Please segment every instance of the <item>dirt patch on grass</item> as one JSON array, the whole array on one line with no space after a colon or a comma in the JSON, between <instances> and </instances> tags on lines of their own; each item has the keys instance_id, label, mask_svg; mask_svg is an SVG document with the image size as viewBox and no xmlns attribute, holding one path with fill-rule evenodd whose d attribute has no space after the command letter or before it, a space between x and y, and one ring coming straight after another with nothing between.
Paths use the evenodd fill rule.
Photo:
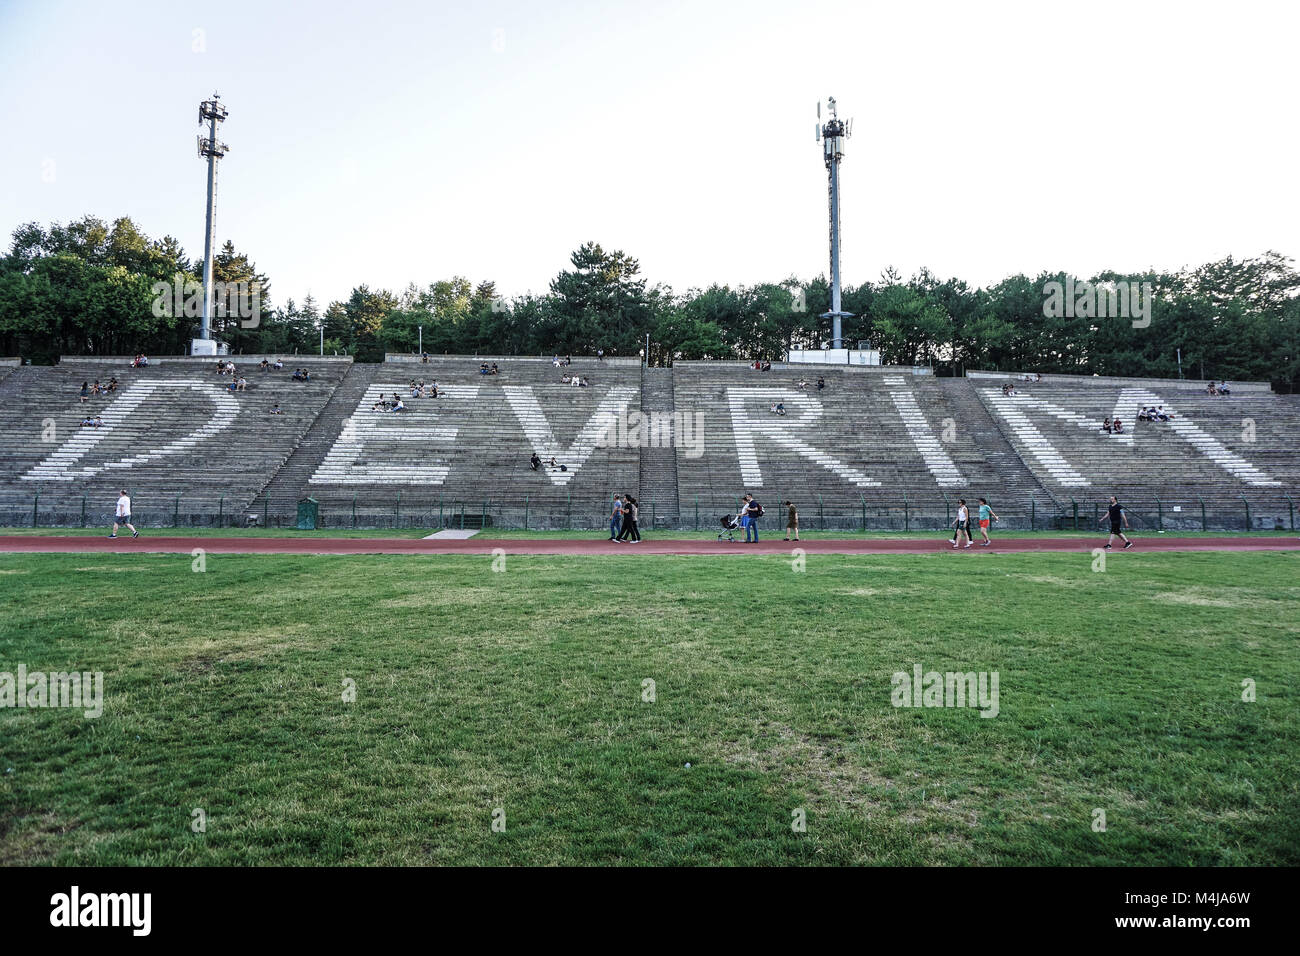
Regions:
<instances>
[{"instance_id":1,"label":"dirt patch on grass","mask_svg":"<svg viewBox=\"0 0 1300 956\"><path fill-rule=\"evenodd\" d=\"M500 599L500 595L488 588L453 588L432 586L427 589L413 592L399 597L389 598L379 602L378 607L391 609L402 608L424 608L454 606L463 607L478 605L491 606Z\"/></svg>"},{"instance_id":2,"label":"dirt patch on grass","mask_svg":"<svg viewBox=\"0 0 1300 956\"><path fill-rule=\"evenodd\" d=\"M83 572L120 573L153 571L157 569L150 567L119 567L103 566L101 567L77 567L72 570Z\"/></svg>"},{"instance_id":3,"label":"dirt patch on grass","mask_svg":"<svg viewBox=\"0 0 1300 956\"><path fill-rule=\"evenodd\" d=\"M52 812L27 815L11 812L0 815L0 866L30 866L47 862L54 857L61 848L60 844L64 836L77 828L78 824L60 822Z\"/></svg>"},{"instance_id":4,"label":"dirt patch on grass","mask_svg":"<svg viewBox=\"0 0 1300 956\"><path fill-rule=\"evenodd\" d=\"M1078 578L1071 578L1049 575L1029 575L1015 576L1018 580L1030 583L1037 583L1048 584L1059 587L1080 588L1093 586L1093 580L1081 574ZM1081 571L1087 571L1088 565L1081 565Z\"/></svg>"},{"instance_id":5,"label":"dirt patch on grass","mask_svg":"<svg viewBox=\"0 0 1300 956\"><path fill-rule=\"evenodd\" d=\"M882 587L880 588L862 588L846 589L838 591L838 593L854 597L870 597L900 595L911 593L908 589L896 587Z\"/></svg>"},{"instance_id":6,"label":"dirt patch on grass","mask_svg":"<svg viewBox=\"0 0 1300 956\"><path fill-rule=\"evenodd\" d=\"M1151 600L1163 603L1190 606L1229 608L1244 606L1245 602L1221 597L1215 597L1212 592L1207 592L1197 589L1191 589L1183 591L1164 592L1152 595Z\"/></svg>"},{"instance_id":7,"label":"dirt patch on grass","mask_svg":"<svg viewBox=\"0 0 1300 956\"><path fill-rule=\"evenodd\" d=\"M840 741L801 733L784 724L771 724L756 728L748 738L723 742L719 747L721 759L728 764L751 768L775 778L804 795L807 809L816 813L836 810L860 813L879 819L892 819L928 832L925 838L948 847L968 844L980 818L969 797L978 798L978 793L954 797L923 786L917 773L914 780L900 782L860 762L860 758Z\"/></svg>"},{"instance_id":8,"label":"dirt patch on grass","mask_svg":"<svg viewBox=\"0 0 1300 956\"><path fill-rule=\"evenodd\" d=\"M821 802L851 808L871 807L884 808L883 791L898 788L893 780L853 761L840 743L799 733L786 725L777 724L757 729L747 739L722 742L720 756L727 763L751 768L776 777L808 795L810 805L815 808Z\"/></svg>"},{"instance_id":9,"label":"dirt patch on grass","mask_svg":"<svg viewBox=\"0 0 1300 956\"><path fill-rule=\"evenodd\" d=\"M191 673L210 673L216 665L264 658L272 658L284 652L313 646L314 634L312 626L304 623L288 623L281 625L244 629L235 634L212 637L204 636L174 644L161 644L154 647L148 655L142 655L142 659L153 659L164 664L174 658L174 669Z\"/></svg>"}]
</instances>

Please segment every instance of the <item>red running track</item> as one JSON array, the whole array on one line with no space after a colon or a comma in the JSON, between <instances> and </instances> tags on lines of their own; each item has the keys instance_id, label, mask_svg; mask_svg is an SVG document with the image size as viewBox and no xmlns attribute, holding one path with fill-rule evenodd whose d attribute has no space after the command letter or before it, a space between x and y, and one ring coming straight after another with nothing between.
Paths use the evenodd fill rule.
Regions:
<instances>
[{"instance_id":1,"label":"red running track","mask_svg":"<svg viewBox=\"0 0 1300 956\"><path fill-rule=\"evenodd\" d=\"M806 539L797 543L767 537L757 544L721 542L711 538L691 539L648 538L637 544L613 543L595 534L589 539L507 539L473 538L462 540L399 539L388 538L150 537L146 534L137 539L122 537L111 540L104 536L0 536L0 553L190 553L197 548L209 553L345 555L366 554L453 554L488 555L498 548L515 555L596 555L625 554L684 555L787 554L796 546L811 554L920 554L952 552L946 537L894 539ZM1300 550L1300 537L1194 537L1155 536L1136 538L1133 551L1275 551ZM962 553L1087 552L1106 543L1104 534L1094 538L1023 538L996 540L988 549L977 544Z\"/></svg>"}]
</instances>

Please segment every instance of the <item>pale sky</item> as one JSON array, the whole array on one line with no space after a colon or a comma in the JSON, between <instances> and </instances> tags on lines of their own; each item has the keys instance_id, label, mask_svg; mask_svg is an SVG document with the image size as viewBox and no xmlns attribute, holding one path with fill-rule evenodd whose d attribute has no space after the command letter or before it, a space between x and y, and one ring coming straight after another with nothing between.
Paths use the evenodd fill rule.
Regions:
<instances>
[{"instance_id":1,"label":"pale sky","mask_svg":"<svg viewBox=\"0 0 1300 956\"><path fill-rule=\"evenodd\" d=\"M198 103L218 90L231 113L221 132L231 151L220 167L217 229L269 275L276 304L312 292L323 305L361 283L396 290L456 275L495 280L501 294L542 293L576 246L589 239L639 258L645 278L675 288L808 278L828 270L826 175L814 133L817 102L832 94L854 126L843 167L842 276L848 286L875 279L891 264L907 276L923 265L983 286L1020 271L1172 268L1272 249L1300 256L1296 98L1300 5L1284 3L1098 3L566 2L391 3L156 2L88 3L0 0L0 225L5 249L17 224L128 215L150 236L175 235L194 259L202 255L205 169L195 152Z\"/></svg>"}]
</instances>

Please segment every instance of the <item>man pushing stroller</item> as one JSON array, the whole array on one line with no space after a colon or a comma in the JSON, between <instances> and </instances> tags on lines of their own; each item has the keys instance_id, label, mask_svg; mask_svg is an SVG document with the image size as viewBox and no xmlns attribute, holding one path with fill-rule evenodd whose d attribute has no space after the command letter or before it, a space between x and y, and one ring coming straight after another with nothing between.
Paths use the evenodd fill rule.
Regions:
<instances>
[{"instance_id":1,"label":"man pushing stroller","mask_svg":"<svg viewBox=\"0 0 1300 956\"><path fill-rule=\"evenodd\" d=\"M723 530L718 535L717 540L721 541L724 536L730 541L735 542L734 531L744 527L746 543L758 543L758 519L764 515L764 508L749 494L745 494L741 500L739 513L720 516L719 521Z\"/></svg>"}]
</instances>

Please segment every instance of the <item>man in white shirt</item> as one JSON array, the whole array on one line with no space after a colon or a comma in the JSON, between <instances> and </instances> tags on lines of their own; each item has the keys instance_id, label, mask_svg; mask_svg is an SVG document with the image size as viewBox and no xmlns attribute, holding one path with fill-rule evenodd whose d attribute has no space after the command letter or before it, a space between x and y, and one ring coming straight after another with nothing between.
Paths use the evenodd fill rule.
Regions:
<instances>
[{"instance_id":1,"label":"man in white shirt","mask_svg":"<svg viewBox=\"0 0 1300 956\"><path fill-rule=\"evenodd\" d=\"M123 525L131 530L133 539L138 537L138 532L131 523L131 500L124 488L117 502L112 532L108 538L116 538L119 525Z\"/></svg>"}]
</instances>

